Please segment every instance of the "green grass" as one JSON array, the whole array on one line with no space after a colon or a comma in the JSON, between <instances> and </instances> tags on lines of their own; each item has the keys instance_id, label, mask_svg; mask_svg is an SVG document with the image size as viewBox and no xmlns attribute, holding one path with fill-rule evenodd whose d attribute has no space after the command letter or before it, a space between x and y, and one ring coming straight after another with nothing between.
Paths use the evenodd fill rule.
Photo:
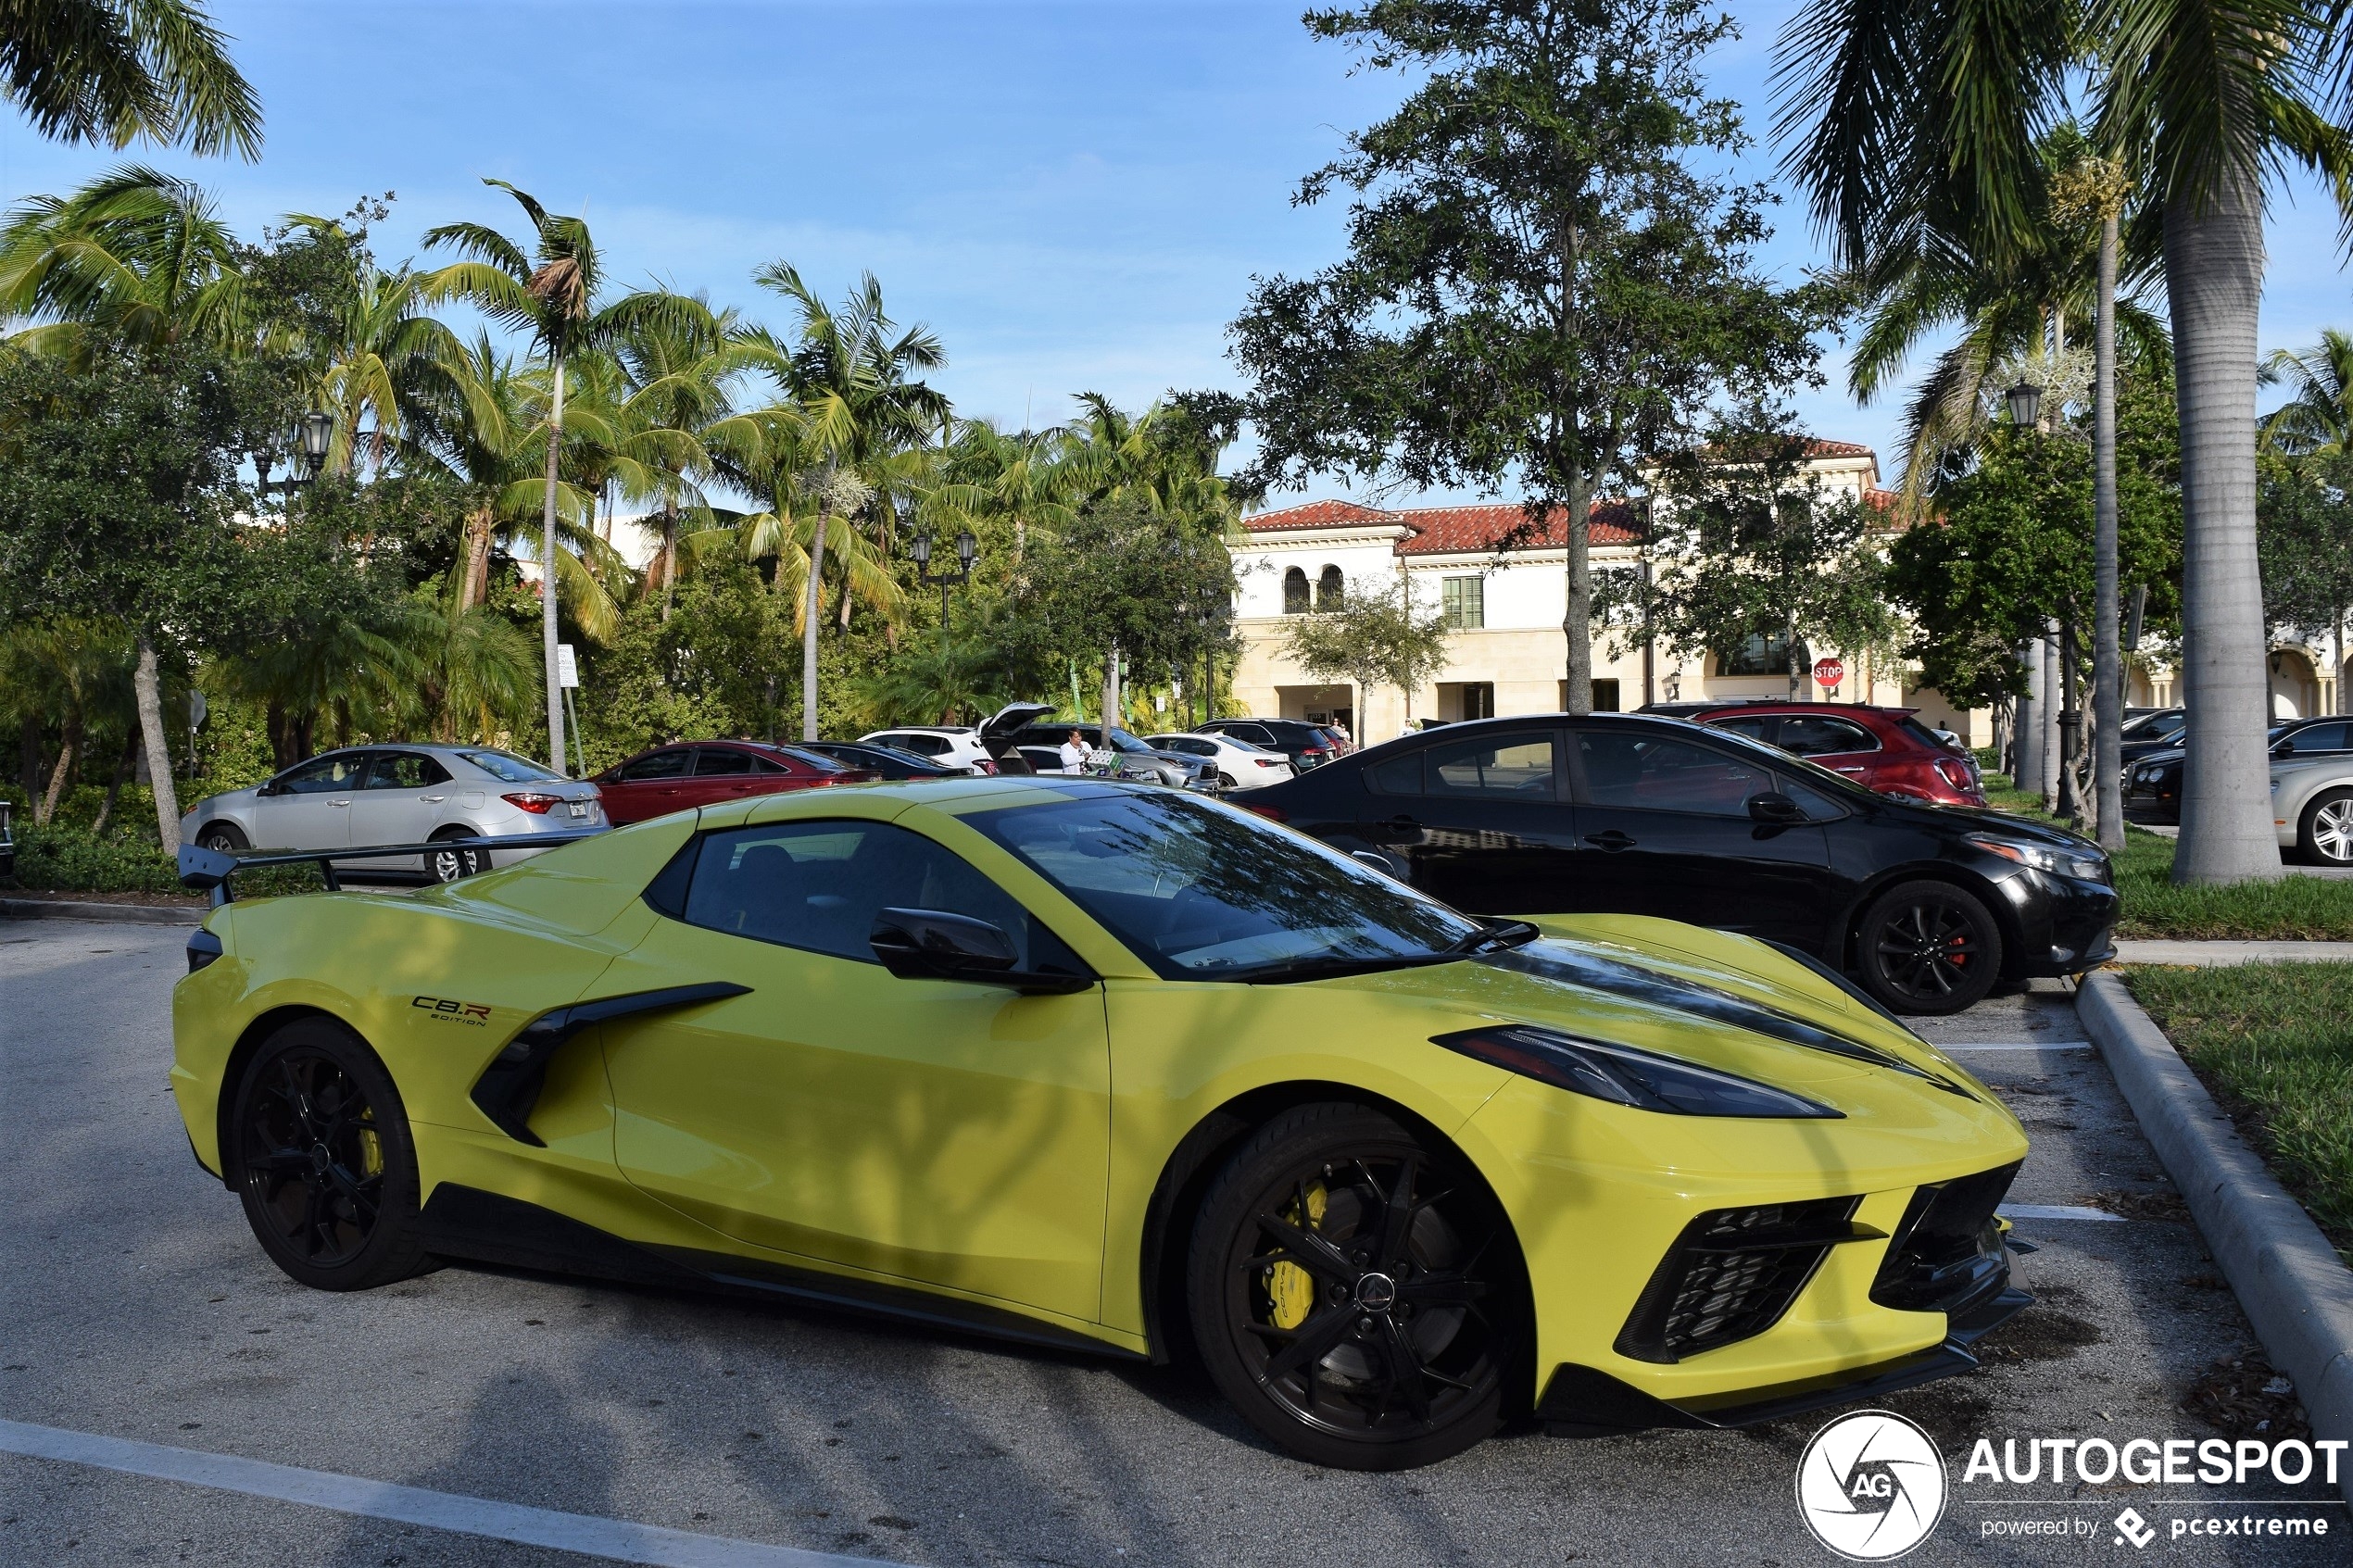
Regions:
<instances>
[{"instance_id":1,"label":"green grass","mask_svg":"<svg viewBox=\"0 0 2353 1568\"><path fill-rule=\"evenodd\" d=\"M2125 849L2114 859L2115 880L2123 909L2115 935L2127 938L2278 940L2299 939L2353 940L2353 880L2289 875L2274 881L2221 886L2175 887L2171 883L2175 841L2128 825ZM2055 820L2042 810L2039 795L2015 790L2005 775L1986 773L1984 783L1989 806L2048 823Z\"/></svg>"},{"instance_id":2,"label":"green grass","mask_svg":"<svg viewBox=\"0 0 2353 1568\"><path fill-rule=\"evenodd\" d=\"M2353 1244L2353 963L2300 963L2204 969L2137 969L2127 975L2130 987L2280 1176L2341 1249Z\"/></svg>"}]
</instances>

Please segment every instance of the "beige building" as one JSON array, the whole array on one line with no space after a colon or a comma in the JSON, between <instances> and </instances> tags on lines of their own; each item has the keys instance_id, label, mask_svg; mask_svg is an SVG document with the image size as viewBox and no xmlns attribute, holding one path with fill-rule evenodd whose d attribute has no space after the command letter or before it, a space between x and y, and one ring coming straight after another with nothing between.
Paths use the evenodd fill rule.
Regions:
<instances>
[{"instance_id":1,"label":"beige building","mask_svg":"<svg viewBox=\"0 0 2353 1568\"><path fill-rule=\"evenodd\" d=\"M1245 646L1235 679L1235 700L1252 713L1344 723L1363 744L1392 738L1415 721L1559 711L1566 707L1566 529L1557 512L1537 532L1516 503L1391 510L1327 499L1246 518L1247 544L1237 547L1237 626ZM1395 688L1361 689L1313 682L1280 652L1288 620L1355 587L1378 583L1391 592L1402 576L1417 605L1444 610L1450 628L1447 665L1406 702ZM1748 646L1694 659L1675 659L1662 647L1617 646L1600 624L1595 625L1593 707L1605 710L1638 709L1646 702L1787 696L1786 650L1779 639L1752 638ZM1935 693L1909 685L1910 670L1867 654L1807 647L1802 698L1915 706L1923 719L1982 746L1990 739L1990 714L1957 712ZM1816 441L1806 468L1824 493L1884 505L1874 453L1861 445ZM1636 571L1642 551L1627 508L1605 503L1593 510L1589 535L1593 573ZM1839 659L1844 672L1834 692L1810 676L1817 659Z\"/></svg>"}]
</instances>

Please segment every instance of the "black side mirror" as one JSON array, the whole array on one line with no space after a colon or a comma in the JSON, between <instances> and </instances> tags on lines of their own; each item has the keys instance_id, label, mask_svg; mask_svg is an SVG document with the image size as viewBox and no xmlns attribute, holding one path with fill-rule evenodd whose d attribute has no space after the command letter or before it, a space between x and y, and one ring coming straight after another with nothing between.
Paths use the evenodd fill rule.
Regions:
<instances>
[{"instance_id":1,"label":"black side mirror","mask_svg":"<svg viewBox=\"0 0 2353 1568\"><path fill-rule=\"evenodd\" d=\"M886 970L902 979L940 979L1004 985L1022 992L1072 993L1093 985L1092 976L1018 972L1018 954L1008 934L994 923L952 912L888 907L878 912L870 935L870 946Z\"/></svg>"},{"instance_id":2,"label":"black side mirror","mask_svg":"<svg viewBox=\"0 0 2353 1568\"><path fill-rule=\"evenodd\" d=\"M1805 823L1807 820L1805 809L1790 796L1777 792L1762 792L1749 797L1745 803L1748 813L1755 822L1773 825L1795 825Z\"/></svg>"},{"instance_id":3,"label":"black side mirror","mask_svg":"<svg viewBox=\"0 0 2353 1568\"><path fill-rule=\"evenodd\" d=\"M287 785L272 780L260 785L255 790L258 797L273 797L289 793Z\"/></svg>"},{"instance_id":4,"label":"black side mirror","mask_svg":"<svg viewBox=\"0 0 2353 1568\"><path fill-rule=\"evenodd\" d=\"M2292 740L2284 738L2273 747L2272 756L2283 758L2295 755L2296 747Z\"/></svg>"}]
</instances>

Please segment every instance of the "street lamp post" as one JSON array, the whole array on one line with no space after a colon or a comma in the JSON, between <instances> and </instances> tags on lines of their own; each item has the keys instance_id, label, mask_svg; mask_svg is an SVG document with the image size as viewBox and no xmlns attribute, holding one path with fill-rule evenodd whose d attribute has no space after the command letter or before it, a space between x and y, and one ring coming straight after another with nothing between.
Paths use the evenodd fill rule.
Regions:
<instances>
[{"instance_id":1,"label":"street lamp post","mask_svg":"<svg viewBox=\"0 0 2353 1568\"><path fill-rule=\"evenodd\" d=\"M2004 393L2012 424L2024 428L2039 428L2039 413L2045 389L2039 385L2022 380Z\"/></svg>"},{"instance_id":2,"label":"street lamp post","mask_svg":"<svg viewBox=\"0 0 2353 1568\"><path fill-rule=\"evenodd\" d=\"M959 570L934 575L928 571L934 551L934 536L927 528L916 533L911 545L911 554L918 568L918 583L922 586L939 585L942 591L943 621L943 645L950 640L951 608L950 591L951 587L967 585L977 553L977 540L969 530L959 532L955 541Z\"/></svg>"},{"instance_id":3,"label":"street lamp post","mask_svg":"<svg viewBox=\"0 0 2353 1568\"><path fill-rule=\"evenodd\" d=\"M286 480L271 482L266 465L259 475L258 488L265 493L274 488L291 496L294 490L313 484L323 468L333 439L334 421L331 414L314 409L296 419L289 433L294 465Z\"/></svg>"}]
</instances>

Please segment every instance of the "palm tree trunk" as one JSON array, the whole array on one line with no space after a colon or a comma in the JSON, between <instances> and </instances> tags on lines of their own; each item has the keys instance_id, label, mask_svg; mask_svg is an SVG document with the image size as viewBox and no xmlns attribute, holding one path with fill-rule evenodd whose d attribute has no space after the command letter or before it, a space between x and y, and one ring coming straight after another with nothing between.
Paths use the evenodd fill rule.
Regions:
<instances>
[{"instance_id":1,"label":"palm tree trunk","mask_svg":"<svg viewBox=\"0 0 2353 1568\"><path fill-rule=\"evenodd\" d=\"M820 737L818 715L818 635L821 608L822 567L831 504L829 470L827 494L820 497L804 594L802 682L802 741L816 742Z\"/></svg>"},{"instance_id":2,"label":"palm tree trunk","mask_svg":"<svg viewBox=\"0 0 2353 1568\"><path fill-rule=\"evenodd\" d=\"M2116 445L2115 307L2120 246L2120 219L2112 204L2104 214L2098 256L2095 347L2094 424L2095 535L2094 744L2095 748L2094 800L2099 844L2108 850L2124 848L2121 789L2120 732L2123 696L2120 621Z\"/></svg>"},{"instance_id":3,"label":"palm tree trunk","mask_svg":"<svg viewBox=\"0 0 2353 1568\"><path fill-rule=\"evenodd\" d=\"M554 364L553 400L547 445L542 553L542 633L550 766L560 774L569 775L558 656L557 521L560 447L564 393L564 365L559 358Z\"/></svg>"},{"instance_id":4,"label":"palm tree trunk","mask_svg":"<svg viewBox=\"0 0 2353 1568\"><path fill-rule=\"evenodd\" d=\"M676 567L676 546L678 518L674 500L665 499L662 526L662 603L661 620L665 624L670 621L674 597L673 587Z\"/></svg>"},{"instance_id":5,"label":"palm tree trunk","mask_svg":"<svg viewBox=\"0 0 2353 1568\"><path fill-rule=\"evenodd\" d=\"M491 547L494 519L490 504L486 502L469 512L466 527L465 564L460 608L470 608L486 602L487 558Z\"/></svg>"},{"instance_id":6,"label":"palm tree trunk","mask_svg":"<svg viewBox=\"0 0 2353 1568\"><path fill-rule=\"evenodd\" d=\"M1589 540L1590 483L1580 469L1570 475L1567 489L1567 520L1565 639L1567 644L1565 711L1572 715L1584 715L1592 712L1592 593Z\"/></svg>"},{"instance_id":7,"label":"palm tree trunk","mask_svg":"<svg viewBox=\"0 0 2353 1568\"><path fill-rule=\"evenodd\" d=\"M2183 700L2187 721L2180 837L2172 874L2175 884L2231 883L2282 874L2269 800L2264 621L2256 534L2255 407L2258 325L2265 257L2259 173L2247 169L2224 175L2203 204L2185 193L2169 195L2163 212L2163 245L2177 371L2183 512Z\"/></svg>"},{"instance_id":8,"label":"palm tree trunk","mask_svg":"<svg viewBox=\"0 0 2353 1568\"><path fill-rule=\"evenodd\" d=\"M137 639L137 661L134 671L134 696L149 771L160 842L167 854L176 855L180 847L180 812L172 776L168 735L164 726L157 657L149 638L143 632Z\"/></svg>"},{"instance_id":9,"label":"palm tree trunk","mask_svg":"<svg viewBox=\"0 0 2353 1568\"><path fill-rule=\"evenodd\" d=\"M80 749L82 725L78 711L69 713L63 727L60 751L44 793L36 803L34 816L35 824L45 824L54 820L61 797Z\"/></svg>"},{"instance_id":10,"label":"palm tree trunk","mask_svg":"<svg viewBox=\"0 0 2353 1568\"><path fill-rule=\"evenodd\" d=\"M110 820L123 786L128 781L133 769L140 738L135 727L126 734L125 745L92 827L93 836L103 834Z\"/></svg>"}]
</instances>

